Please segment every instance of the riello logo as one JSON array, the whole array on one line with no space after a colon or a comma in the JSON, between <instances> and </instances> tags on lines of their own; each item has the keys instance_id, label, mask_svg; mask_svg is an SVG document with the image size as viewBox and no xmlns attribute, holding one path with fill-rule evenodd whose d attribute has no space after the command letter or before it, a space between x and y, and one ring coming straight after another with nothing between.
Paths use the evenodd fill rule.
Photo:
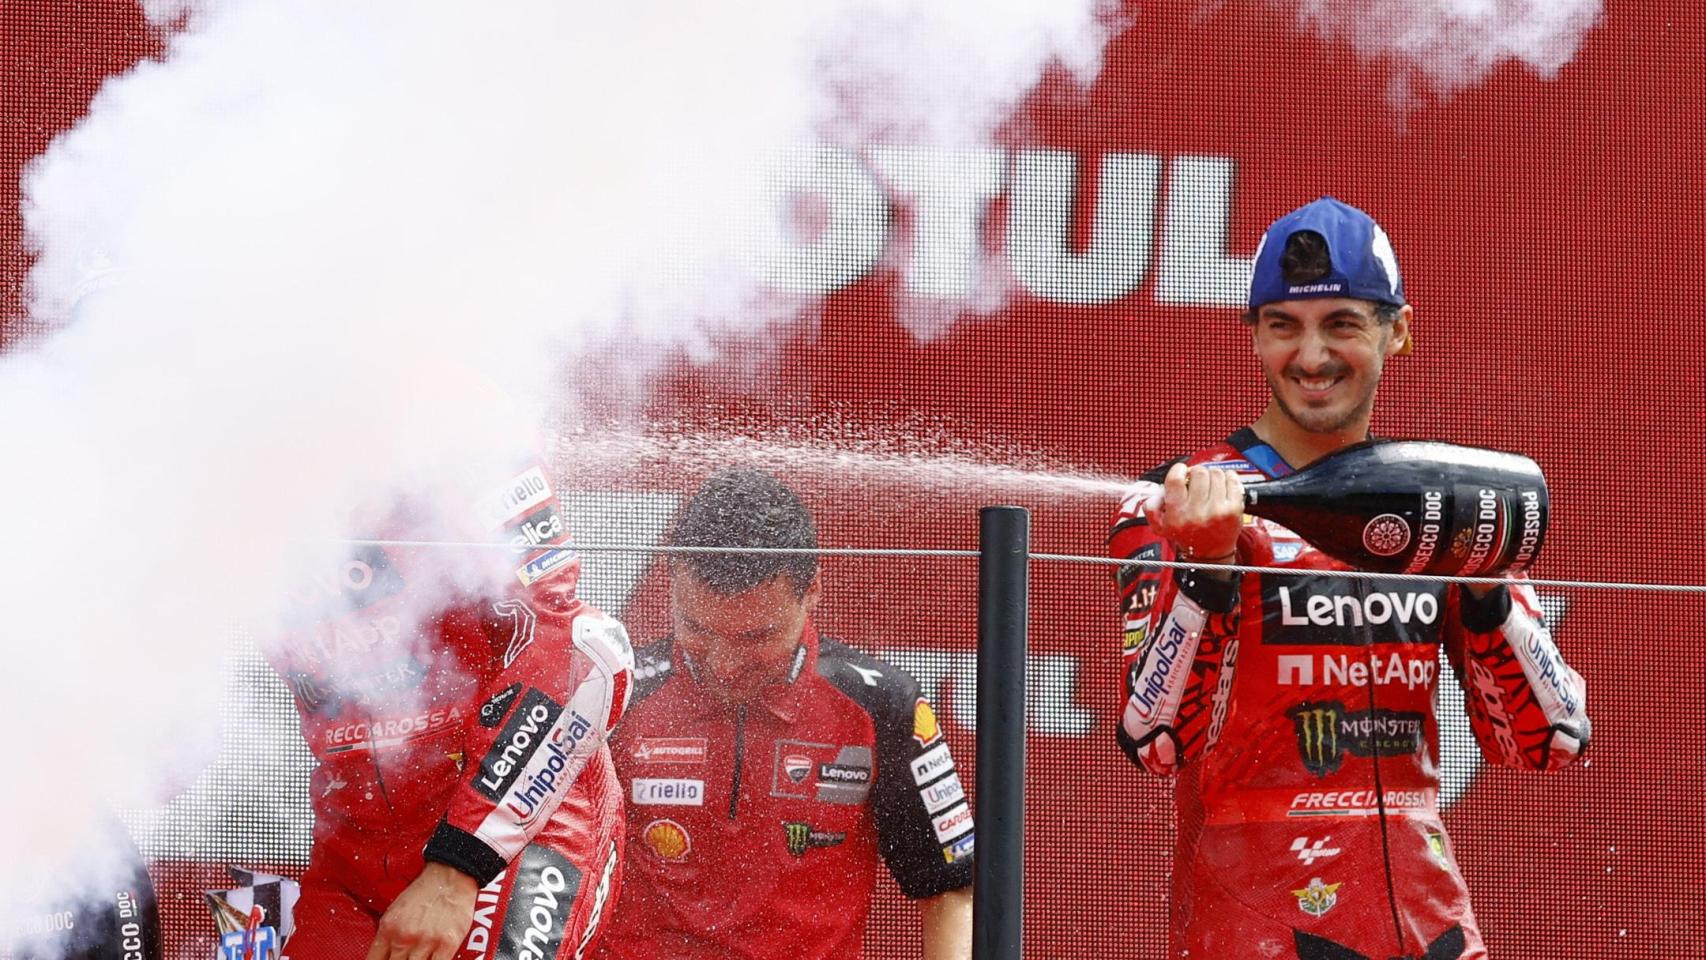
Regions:
<instances>
[{"instance_id":1,"label":"riello logo","mask_svg":"<svg viewBox=\"0 0 1706 960\"><path fill-rule=\"evenodd\" d=\"M868 275L881 262L902 264L904 289L916 297L964 300L989 287L990 261L999 256L1016 285L1038 298L1072 306L1106 304L1125 298L1153 279L1153 298L1161 304L1213 307L1237 306L1246 293L1251 259L1227 254L1231 204L1236 170L1232 158L1215 156L1164 157L1146 152L1110 152L1092 156L1047 149L946 151L882 146L860 154L827 146L793 153L784 161L774 189L776 234L757 250L767 282L777 288L812 295L831 293ZM908 208L910 227L902 236L892 211L897 203ZM1088 237L1076 236L1080 208L1089 224ZM991 223L999 201L1006 214Z\"/></svg>"}]
</instances>

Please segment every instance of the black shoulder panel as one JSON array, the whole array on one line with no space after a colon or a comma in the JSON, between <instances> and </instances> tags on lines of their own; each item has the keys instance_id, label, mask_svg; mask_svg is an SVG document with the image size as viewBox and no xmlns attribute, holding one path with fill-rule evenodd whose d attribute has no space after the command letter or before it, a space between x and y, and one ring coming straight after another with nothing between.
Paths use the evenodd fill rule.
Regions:
<instances>
[{"instance_id":1,"label":"black shoulder panel","mask_svg":"<svg viewBox=\"0 0 1706 960\"><path fill-rule=\"evenodd\" d=\"M820 641L816 671L841 692L860 705L873 719L880 737L886 727L903 727L909 736L919 687L915 680L904 670L853 648L836 639L823 637Z\"/></svg>"},{"instance_id":2,"label":"black shoulder panel","mask_svg":"<svg viewBox=\"0 0 1706 960\"><path fill-rule=\"evenodd\" d=\"M905 670L824 637L820 642L817 671L828 683L857 703L872 718L875 737L877 775L870 799L878 836L878 848L904 895L916 901L971 885L973 874L973 827L970 808L933 710L923 704L918 683Z\"/></svg>"}]
</instances>

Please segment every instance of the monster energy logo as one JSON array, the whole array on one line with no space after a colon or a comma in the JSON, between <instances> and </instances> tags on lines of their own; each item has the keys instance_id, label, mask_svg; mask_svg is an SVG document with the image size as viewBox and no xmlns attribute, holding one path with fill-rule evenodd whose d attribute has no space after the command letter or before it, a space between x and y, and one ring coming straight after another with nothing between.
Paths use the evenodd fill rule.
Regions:
<instances>
[{"instance_id":1,"label":"monster energy logo","mask_svg":"<svg viewBox=\"0 0 1706 960\"><path fill-rule=\"evenodd\" d=\"M837 846L844 842L846 837L846 833L815 830L806 822L786 822L784 824L787 847L790 854L796 857L803 857L809 848Z\"/></svg>"},{"instance_id":2,"label":"monster energy logo","mask_svg":"<svg viewBox=\"0 0 1706 960\"><path fill-rule=\"evenodd\" d=\"M1336 772L1341 766L1346 751L1361 757L1401 755L1418 751L1422 747L1424 716L1420 713L1379 709L1350 712L1341 702L1302 703L1287 712L1293 721L1301 760L1308 771L1319 777Z\"/></svg>"},{"instance_id":3,"label":"monster energy logo","mask_svg":"<svg viewBox=\"0 0 1706 960\"><path fill-rule=\"evenodd\" d=\"M1317 777L1335 772L1342 764L1342 752L1339 748L1337 734L1341 706L1301 704L1289 712L1295 726L1301 759L1306 769Z\"/></svg>"}]
</instances>

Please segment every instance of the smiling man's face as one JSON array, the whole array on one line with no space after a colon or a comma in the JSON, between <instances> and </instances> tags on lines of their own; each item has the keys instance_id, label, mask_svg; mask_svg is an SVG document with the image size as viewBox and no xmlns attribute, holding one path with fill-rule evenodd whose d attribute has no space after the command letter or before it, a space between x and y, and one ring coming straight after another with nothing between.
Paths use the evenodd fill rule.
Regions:
<instances>
[{"instance_id":1,"label":"smiling man's face","mask_svg":"<svg viewBox=\"0 0 1706 960\"><path fill-rule=\"evenodd\" d=\"M1344 298L1325 298L1282 301L1261 306L1253 328L1254 348L1279 410L1307 433L1342 433L1368 421L1386 357L1399 352L1407 338L1410 308L1403 307L1397 320L1382 324L1371 301Z\"/></svg>"}]
</instances>

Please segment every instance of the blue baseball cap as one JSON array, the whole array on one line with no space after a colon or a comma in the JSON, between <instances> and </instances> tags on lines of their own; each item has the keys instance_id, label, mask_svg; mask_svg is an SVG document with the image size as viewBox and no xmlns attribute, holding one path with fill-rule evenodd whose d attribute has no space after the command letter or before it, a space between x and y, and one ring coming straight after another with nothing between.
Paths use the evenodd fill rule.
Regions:
<instances>
[{"instance_id":1,"label":"blue baseball cap","mask_svg":"<svg viewBox=\"0 0 1706 960\"><path fill-rule=\"evenodd\" d=\"M1297 299L1343 297L1396 305L1405 303L1397 261L1386 232L1365 212L1331 197L1322 197L1276 220L1265 233L1256 252L1249 294L1249 307L1253 309L1274 302ZM1325 240L1331 266L1327 274L1307 284L1293 285L1286 281L1280 263L1289 237L1301 231L1314 231Z\"/></svg>"}]
</instances>

